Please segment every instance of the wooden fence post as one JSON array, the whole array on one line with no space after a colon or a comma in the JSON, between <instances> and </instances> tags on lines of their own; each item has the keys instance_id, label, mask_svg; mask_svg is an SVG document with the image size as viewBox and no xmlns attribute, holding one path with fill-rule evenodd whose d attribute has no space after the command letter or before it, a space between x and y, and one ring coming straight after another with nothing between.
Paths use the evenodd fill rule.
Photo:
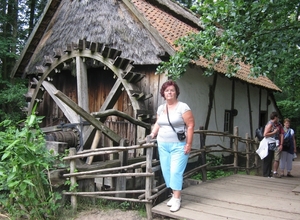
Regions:
<instances>
[{"instance_id":1,"label":"wooden fence post","mask_svg":"<svg viewBox=\"0 0 300 220\"><path fill-rule=\"evenodd\" d=\"M71 195L71 205L74 212L78 211L77 210L77 196L75 195ZM71 161L70 159L70 174L75 173L76 169L76 159L72 159ZM77 185L76 180L76 176L71 176L70 179L71 184L70 187L71 188L73 189ZM76 155L76 148L70 148L69 151L69 156L72 156Z\"/></svg>"},{"instance_id":2,"label":"wooden fence post","mask_svg":"<svg viewBox=\"0 0 300 220\"><path fill-rule=\"evenodd\" d=\"M235 138L234 141L233 149L234 151L234 168L235 166L234 173L236 174L238 170L237 171L238 163L238 138ZM236 125L234 128L234 136L238 136L239 135L238 128Z\"/></svg>"},{"instance_id":3,"label":"wooden fence post","mask_svg":"<svg viewBox=\"0 0 300 220\"><path fill-rule=\"evenodd\" d=\"M200 149L205 149L205 151L201 152L201 165L202 165L206 164L207 160L206 162L206 154L205 139L205 135L204 133L200 133ZM202 169L201 167L202 180L203 182L207 181L207 170L205 165ZM204 128L205 127L201 126L200 125L199 130L204 130Z\"/></svg>"},{"instance_id":4,"label":"wooden fence post","mask_svg":"<svg viewBox=\"0 0 300 220\"><path fill-rule=\"evenodd\" d=\"M152 172L152 165L153 151L153 147L148 147L146 151L146 173ZM152 176L146 176L145 185L145 199L147 200L151 197L152 187ZM149 201L146 205L147 219L152 220L152 201ZM146 139L146 143L150 143L150 138L152 137L148 135Z\"/></svg>"},{"instance_id":5,"label":"wooden fence post","mask_svg":"<svg viewBox=\"0 0 300 220\"><path fill-rule=\"evenodd\" d=\"M257 153L255 153L255 162L254 162L256 167L257 167L256 171L256 175L260 174L259 173L259 167L261 166L258 165L259 157ZM255 139L254 150L256 152L258 148L259 144L257 136Z\"/></svg>"},{"instance_id":6,"label":"wooden fence post","mask_svg":"<svg viewBox=\"0 0 300 220\"><path fill-rule=\"evenodd\" d=\"M250 153L249 155L250 151L250 146L248 141L246 141L246 172L248 176L250 173L249 169L250 165ZM245 139L249 139L249 134L247 133L246 132Z\"/></svg>"},{"instance_id":7,"label":"wooden fence post","mask_svg":"<svg viewBox=\"0 0 300 220\"><path fill-rule=\"evenodd\" d=\"M119 176L121 177L116 177L116 191L126 191L126 176ZM119 154L120 166L124 166L128 165L128 151L121 151ZM128 146L128 141L125 139L121 139L120 144L120 146ZM126 194L124 193L117 193L116 196L117 197L125 198L126 196ZM123 172L124 172L124 170L120 171Z\"/></svg>"}]
</instances>

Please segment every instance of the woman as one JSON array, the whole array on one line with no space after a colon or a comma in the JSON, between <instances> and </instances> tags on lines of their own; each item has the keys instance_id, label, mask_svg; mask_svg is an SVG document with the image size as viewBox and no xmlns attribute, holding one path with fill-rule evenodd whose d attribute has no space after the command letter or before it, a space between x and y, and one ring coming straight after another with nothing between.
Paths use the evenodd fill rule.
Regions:
<instances>
[{"instance_id":1,"label":"woman","mask_svg":"<svg viewBox=\"0 0 300 220\"><path fill-rule=\"evenodd\" d=\"M284 171L286 168L287 172L287 177L293 177L292 173L291 175L293 157L296 152L296 144L295 140L294 131L291 127L290 129L290 121L287 117L284 121L284 135L283 148L281 154L280 160L280 164L281 176L284 176Z\"/></svg>"},{"instance_id":2,"label":"woman","mask_svg":"<svg viewBox=\"0 0 300 220\"><path fill-rule=\"evenodd\" d=\"M189 155L191 151L194 131L194 118L192 112L187 104L178 101L177 99L180 93L178 85L173 81L169 80L162 85L160 92L161 96L166 100L166 103L159 106L157 112L157 120L154 126L151 134L151 138L157 137L158 149L161 167L166 186L171 188L173 192L172 197L167 204L170 208L171 213L179 210L181 205L181 193L183 182L183 174L187 164ZM177 132L181 130L186 130L186 139L182 141L179 141L176 131Z\"/></svg>"},{"instance_id":3,"label":"woman","mask_svg":"<svg viewBox=\"0 0 300 220\"><path fill-rule=\"evenodd\" d=\"M268 155L263 159L263 176L265 177L269 177L280 178L280 176L277 172L277 171L279 164L280 156L282 149L283 137L284 131L282 126L279 122L278 112L272 112L270 115L270 119L268 123L266 125L264 131L264 137L271 137L277 140L278 143L275 145L278 146L275 151L269 149L268 151ZM273 159L274 159L273 168L273 175L271 172Z\"/></svg>"}]
</instances>

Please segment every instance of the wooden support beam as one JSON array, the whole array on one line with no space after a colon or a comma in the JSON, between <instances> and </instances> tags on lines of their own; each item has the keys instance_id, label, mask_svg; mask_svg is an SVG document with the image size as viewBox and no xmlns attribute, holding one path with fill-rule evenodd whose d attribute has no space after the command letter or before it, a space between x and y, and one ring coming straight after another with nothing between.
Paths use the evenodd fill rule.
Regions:
<instances>
[{"instance_id":1,"label":"wooden support beam","mask_svg":"<svg viewBox=\"0 0 300 220\"><path fill-rule=\"evenodd\" d=\"M121 137L116 133L110 129L105 125L89 114L80 107L68 97L63 93L61 91L57 90L54 94L56 96L77 113L89 122L96 128L102 131L102 133L108 137L116 143L119 144Z\"/></svg>"},{"instance_id":2,"label":"wooden support beam","mask_svg":"<svg viewBox=\"0 0 300 220\"><path fill-rule=\"evenodd\" d=\"M99 112L105 111L105 110L113 108L113 107L122 93L122 90L123 86L121 80L118 78L113 86L110 91L106 98L106 99L99 110Z\"/></svg>"},{"instance_id":3,"label":"wooden support beam","mask_svg":"<svg viewBox=\"0 0 300 220\"><path fill-rule=\"evenodd\" d=\"M148 129L152 128L151 127L151 124L146 123L136 119L130 116L129 115L117 110L113 109L108 109L110 110L107 110L99 112L94 112L90 114L96 117L105 118L112 115L118 116L123 118L129 121L130 122L145 128Z\"/></svg>"},{"instance_id":4,"label":"wooden support beam","mask_svg":"<svg viewBox=\"0 0 300 220\"><path fill-rule=\"evenodd\" d=\"M90 149L92 150L96 149L100 141L101 135L101 131L99 130L97 130L95 135ZM94 156L89 156L86 161L86 164L90 164L88 165L92 164L92 163Z\"/></svg>"},{"instance_id":5,"label":"wooden support beam","mask_svg":"<svg viewBox=\"0 0 300 220\"><path fill-rule=\"evenodd\" d=\"M69 121L71 123L80 123L78 115L67 105L55 96L54 94L57 90L54 85L46 81L43 81L42 85L46 90L53 100L61 110Z\"/></svg>"},{"instance_id":6,"label":"wooden support beam","mask_svg":"<svg viewBox=\"0 0 300 220\"><path fill-rule=\"evenodd\" d=\"M89 112L89 103L88 88L87 69L86 65L83 61L81 57L76 57L76 67L77 85L78 103L78 105L82 108L87 112Z\"/></svg>"}]
</instances>

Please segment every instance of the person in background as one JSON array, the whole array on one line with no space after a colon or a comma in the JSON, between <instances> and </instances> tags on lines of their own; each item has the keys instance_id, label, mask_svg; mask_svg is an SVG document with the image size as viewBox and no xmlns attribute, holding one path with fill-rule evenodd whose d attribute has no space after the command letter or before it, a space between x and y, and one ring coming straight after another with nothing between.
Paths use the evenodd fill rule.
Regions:
<instances>
[{"instance_id":1,"label":"person in background","mask_svg":"<svg viewBox=\"0 0 300 220\"><path fill-rule=\"evenodd\" d=\"M290 121L287 117L284 121L284 135L283 148L281 154L280 160L280 164L281 176L284 176L284 171L286 168L287 172L287 177L293 177L292 173L291 175L292 166L292 162L294 157L294 153L296 153L296 147L295 134L293 129L291 128L290 127Z\"/></svg>"},{"instance_id":2,"label":"person in background","mask_svg":"<svg viewBox=\"0 0 300 220\"><path fill-rule=\"evenodd\" d=\"M282 147L284 130L282 126L279 122L278 112L272 112L270 115L270 119L268 123L266 124L264 132L264 137L271 137L275 139L280 143L275 151L269 150L268 149L268 154L263 160L263 176L266 177L271 177L280 178L280 176L277 171L279 166L280 155L282 150ZM273 174L271 173L272 163L272 162L274 158L273 169Z\"/></svg>"},{"instance_id":3,"label":"person in background","mask_svg":"<svg viewBox=\"0 0 300 220\"><path fill-rule=\"evenodd\" d=\"M183 174L187 164L192 147L194 128L194 117L191 110L187 104L179 101L177 99L180 93L178 85L174 81L170 80L162 85L160 92L161 96L165 99L166 103L159 106L157 112L157 119L150 134L152 139L157 136L157 140L159 156L162 173L167 187L173 189L172 198L168 201L167 205L170 206L170 211L175 212L179 210L181 205L181 192L183 184ZM176 131L177 132L181 130L186 131L186 140L179 141ZM175 131L173 130L172 126L174 127Z\"/></svg>"}]
</instances>

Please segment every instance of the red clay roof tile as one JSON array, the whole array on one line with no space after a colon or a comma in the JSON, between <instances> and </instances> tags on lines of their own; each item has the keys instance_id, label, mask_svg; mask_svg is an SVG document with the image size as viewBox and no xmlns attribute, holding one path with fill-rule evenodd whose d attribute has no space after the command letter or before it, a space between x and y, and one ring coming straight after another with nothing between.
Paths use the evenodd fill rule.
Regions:
<instances>
[{"instance_id":1,"label":"red clay roof tile","mask_svg":"<svg viewBox=\"0 0 300 220\"><path fill-rule=\"evenodd\" d=\"M181 37L185 36L192 32L196 32L201 31L187 24L164 11L144 0L133 0L132 2L139 11L147 20L153 27L157 29L161 36L176 50L179 49L175 47L174 42ZM281 90L269 79L267 77L261 76L257 78L249 77L250 69L250 65L241 64L241 68L234 77L252 84L260 86L281 92ZM223 61L215 66L215 71L226 74L226 66ZM195 62L198 66L206 67L208 66L208 62L205 58L201 58Z\"/></svg>"}]
</instances>

